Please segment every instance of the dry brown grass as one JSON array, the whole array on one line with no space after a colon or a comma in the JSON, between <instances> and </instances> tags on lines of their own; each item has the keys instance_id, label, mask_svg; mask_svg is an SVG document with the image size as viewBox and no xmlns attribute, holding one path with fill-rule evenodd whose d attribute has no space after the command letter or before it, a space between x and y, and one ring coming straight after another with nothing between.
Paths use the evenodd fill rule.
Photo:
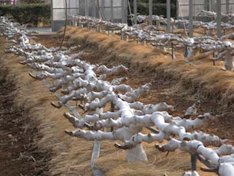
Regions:
<instances>
[{"instance_id":1,"label":"dry brown grass","mask_svg":"<svg viewBox=\"0 0 234 176\"><path fill-rule=\"evenodd\" d=\"M110 54L114 57L117 56L121 58L130 59L137 62L144 62L146 58L151 58L152 60L156 57L161 58L161 60L157 58L157 62L162 62L171 61L170 57L165 56L164 54L159 52L159 50L149 46L144 46L140 45L135 42L131 42L123 41L119 40L119 37L115 35L109 36L103 33L90 32L89 30L85 29L78 29L73 27L69 27L67 30L67 38L72 41L78 44L87 45L90 47L95 47L99 50L98 51L97 55L99 52L104 52Z\"/></svg>"}]
</instances>

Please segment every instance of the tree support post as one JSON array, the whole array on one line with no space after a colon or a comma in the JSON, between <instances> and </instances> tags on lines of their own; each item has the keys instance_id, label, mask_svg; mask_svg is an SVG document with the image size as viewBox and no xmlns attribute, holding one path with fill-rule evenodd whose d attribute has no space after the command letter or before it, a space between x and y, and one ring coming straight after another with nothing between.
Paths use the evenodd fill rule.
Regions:
<instances>
[{"instance_id":1,"label":"tree support post","mask_svg":"<svg viewBox=\"0 0 234 176\"><path fill-rule=\"evenodd\" d=\"M197 155L195 154L191 154L191 169L192 171L196 171L197 167Z\"/></svg>"}]
</instances>

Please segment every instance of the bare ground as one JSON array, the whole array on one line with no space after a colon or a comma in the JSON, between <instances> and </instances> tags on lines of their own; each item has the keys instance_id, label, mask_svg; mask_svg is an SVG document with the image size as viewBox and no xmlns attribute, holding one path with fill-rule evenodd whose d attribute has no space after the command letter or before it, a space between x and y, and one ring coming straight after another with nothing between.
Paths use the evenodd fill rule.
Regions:
<instances>
[{"instance_id":1,"label":"bare ground","mask_svg":"<svg viewBox=\"0 0 234 176\"><path fill-rule=\"evenodd\" d=\"M20 106L16 106L14 102L14 98L17 93L17 88L14 81L14 75L8 75L8 70L1 67L0 74L0 176L30 176L41 175L45 176L48 175L48 168L47 161L49 160L50 156L48 152L39 148L35 143L35 141L39 140L40 136L39 136L36 122L31 119L26 109Z\"/></svg>"}]
</instances>

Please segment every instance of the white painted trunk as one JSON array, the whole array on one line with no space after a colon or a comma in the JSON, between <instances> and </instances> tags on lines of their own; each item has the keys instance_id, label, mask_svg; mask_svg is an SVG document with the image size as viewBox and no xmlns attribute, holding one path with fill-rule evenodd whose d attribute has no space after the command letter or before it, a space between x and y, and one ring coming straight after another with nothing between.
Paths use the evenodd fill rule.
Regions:
<instances>
[{"instance_id":1,"label":"white painted trunk","mask_svg":"<svg viewBox=\"0 0 234 176\"><path fill-rule=\"evenodd\" d=\"M127 152L127 156L126 156L128 161L131 162L141 161L145 161L149 160L147 158L147 156L144 149L143 148L142 143L141 143L137 145L133 148L126 151Z\"/></svg>"}]
</instances>

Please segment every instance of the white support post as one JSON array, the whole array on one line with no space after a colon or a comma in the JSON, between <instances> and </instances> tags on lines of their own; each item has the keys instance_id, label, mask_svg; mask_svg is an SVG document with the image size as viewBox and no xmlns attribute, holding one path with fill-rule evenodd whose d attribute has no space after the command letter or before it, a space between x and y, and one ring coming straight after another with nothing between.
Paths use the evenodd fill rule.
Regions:
<instances>
[{"instance_id":1,"label":"white support post","mask_svg":"<svg viewBox=\"0 0 234 176\"><path fill-rule=\"evenodd\" d=\"M217 7L217 21L216 19L217 25L217 36L219 39L222 35L221 24L221 0L217 0L216 9Z\"/></svg>"},{"instance_id":2,"label":"white support post","mask_svg":"<svg viewBox=\"0 0 234 176\"><path fill-rule=\"evenodd\" d=\"M170 32L171 30L171 3L170 5L171 1L169 0L167 0L167 32Z\"/></svg>"},{"instance_id":3,"label":"white support post","mask_svg":"<svg viewBox=\"0 0 234 176\"><path fill-rule=\"evenodd\" d=\"M114 7L113 0L111 0L111 20L113 23L114 19Z\"/></svg>"},{"instance_id":4,"label":"white support post","mask_svg":"<svg viewBox=\"0 0 234 176\"><path fill-rule=\"evenodd\" d=\"M52 31L56 31L55 30L54 26L55 28L54 20L54 0L52 0L51 3L51 9L52 15L51 13L51 18L52 22L51 20L52 27Z\"/></svg>"},{"instance_id":5,"label":"white support post","mask_svg":"<svg viewBox=\"0 0 234 176\"><path fill-rule=\"evenodd\" d=\"M128 8L129 0L125 0L125 12L124 10L125 14L125 23L127 23L128 15Z\"/></svg>"},{"instance_id":6,"label":"white support post","mask_svg":"<svg viewBox=\"0 0 234 176\"><path fill-rule=\"evenodd\" d=\"M124 23L124 0L121 0L121 4L122 18L122 23Z\"/></svg>"},{"instance_id":7,"label":"white support post","mask_svg":"<svg viewBox=\"0 0 234 176\"><path fill-rule=\"evenodd\" d=\"M193 0L189 0L189 37L192 37L193 35Z\"/></svg>"},{"instance_id":8,"label":"white support post","mask_svg":"<svg viewBox=\"0 0 234 176\"><path fill-rule=\"evenodd\" d=\"M97 14L96 13L97 18L101 19L100 8L100 1L98 0L96 0L96 8L95 6L96 10Z\"/></svg>"},{"instance_id":9,"label":"white support post","mask_svg":"<svg viewBox=\"0 0 234 176\"><path fill-rule=\"evenodd\" d=\"M82 9L81 4L82 6L81 0L79 0L79 11L78 15L81 15L81 7Z\"/></svg>"},{"instance_id":10,"label":"white support post","mask_svg":"<svg viewBox=\"0 0 234 176\"><path fill-rule=\"evenodd\" d=\"M152 19L153 11L153 7L152 0L149 0L149 25L152 25Z\"/></svg>"},{"instance_id":11,"label":"white support post","mask_svg":"<svg viewBox=\"0 0 234 176\"><path fill-rule=\"evenodd\" d=\"M94 0L93 5L93 15L96 19L97 15L97 12L96 5L97 7L96 0Z\"/></svg>"},{"instance_id":12,"label":"white support post","mask_svg":"<svg viewBox=\"0 0 234 176\"><path fill-rule=\"evenodd\" d=\"M209 8L209 1L208 0L204 0L204 10L207 10L208 12Z\"/></svg>"},{"instance_id":13,"label":"white support post","mask_svg":"<svg viewBox=\"0 0 234 176\"><path fill-rule=\"evenodd\" d=\"M127 23L127 0L123 0L121 1L122 11L122 23Z\"/></svg>"},{"instance_id":14,"label":"white support post","mask_svg":"<svg viewBox=\"0 0 234 176\"><path fill-rule=\"evenodd\" d=\"M88 7L88 2L89 1L85 0L85 16L89 16Z\"/></svg>"},{"instance_id":15,"label":"white support post","mask_svg":"<svg viewBox=\"0 0 234 176\"><path fill-rule=\"evenodd\" d=\"M106 19L105 18L105 7L104 9L105 4L104 0L101 0L101 12L102 18Z\"/></svg>"},{"instance_id":16,"label":"white support post","mask_svg":"<svg viewBox=\"0 0 234 176\"><path fill-rule=\"evenodd\" d=\"M213 11L212 4L212 0L208 0L209 2L209 10L207 11Z\"/></svg>"},{"instance_id":17,"label":"white support post","mask_svg":"<svg viewBox=\"0 0 234 176\"><path fill-rule=\"evenodd\" d=\"M67 16L70 16L71 14L71 8L70 10L71 6L70 1L67 1ZM68 23L69 23L69 22L68 21Z\"/></svg>"},{"instance_id":18,"label":"white support post","mask_svg":"<svg viewBox=\"0 0 234 176\"><path fill-rule=\"evenodd\" d=\"M79 1L76 1L76 15L79 15L80 13L80 5Z\"/></svg>"},{"instance_id":19,"label":"white support post","mask_svg":"<svg viewBox=\"0 0 234 176\"><path fill-rule=\"evenodd\" d=\"M229 9L230 1L228 0L226 0L226 13L228 14L229 13Z\"/></svg>"}]
</instances>

